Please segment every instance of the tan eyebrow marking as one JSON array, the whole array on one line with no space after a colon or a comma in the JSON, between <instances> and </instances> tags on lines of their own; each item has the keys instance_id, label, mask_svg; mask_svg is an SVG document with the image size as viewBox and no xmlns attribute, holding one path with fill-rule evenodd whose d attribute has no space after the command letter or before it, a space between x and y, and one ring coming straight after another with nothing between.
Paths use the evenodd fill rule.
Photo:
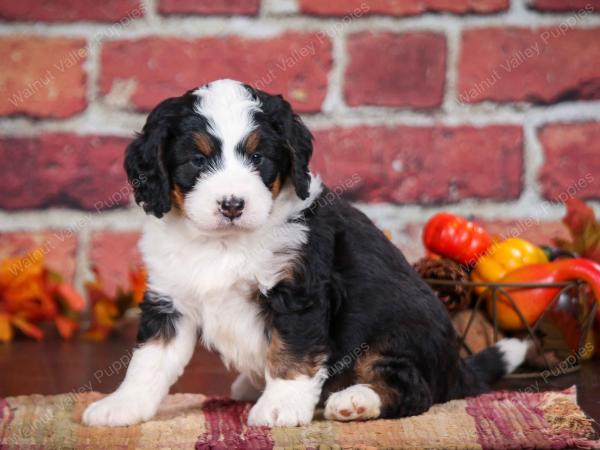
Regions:
<instances>
[{"instance_id":1,"label":"tan eyebrow marking","mask_svg":"<svg viewBox=\"0 0 600 450\"><path fill-rule=\"evenodd\" d=\"M207 157L211 156L214 150L212 143L210 139L206 134L202 133L194 133L194 140L197 148L203 155Z\"/></svg>"},{"instance_id":2,"label":"tan eyebrow marking","mask_svg":"<svg viewBox=\"0 0 600 450\"><path fill-rule=\"evenodd\" d=\"M245 141L245 145L244 145L246 153L251 154L253 154L257 149L260 140L260 136L258 130L255 130L249 134Z\"/></svg>"}]
</instances>

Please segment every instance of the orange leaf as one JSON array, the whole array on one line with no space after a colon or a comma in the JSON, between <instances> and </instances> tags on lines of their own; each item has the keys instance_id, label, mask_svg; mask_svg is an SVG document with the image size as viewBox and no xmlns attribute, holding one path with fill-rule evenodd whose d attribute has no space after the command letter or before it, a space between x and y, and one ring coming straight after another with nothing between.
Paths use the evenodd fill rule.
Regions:
<instances>
[{"instance_id":1,"label":"orange leaf","mask_svg":"<svg viewBox=\"0 0 600 450\"><path fill-rule=\"evenodd\" d=\"M93 318L95 323L100 326L112 327L114 325L115 321L118 316L118 310L117 306L113 303L109 301L102 301L95 304L92 309Z\"/></svg>"},{"instance_id":2,"label":"orange leaf","mask_svg":"<svg viewBox=\"0 0 600 450\"><path fill-rule=\"evenodd\" d=\"M67 339L71 338L75 332L78 328L77 322L71 319L64 316L56 316L55 323L58 331L62 338Z\"/></svg>"},{"instance_id":3,"label":"orange leaf","mask_svg":"<svg viewBox=\"0 0 600 450\"><path fill-rule=\"evenodd\" d=\"M13 332L11 324L10 316L4 313L0 313L0 342L7 342L12 340L13 336Z\"/></svg>"},{"instance_id":4,"label":"orange leaf","mask_svg":"<svg viewBox=\"0 0 600 450\"><path fill-rule=\"evenodd\" d=\"M56 285L55 289L57 293L64 301L70 309L77 312L82 311L85 305L85 302L82 296L69 284L63 282Z\"/></svg>"},{"instance_id":5,"label":"orange leaf","mask_svg":"<svg viewBox=\"0 0 600 450\"><path fill-rule=\"evenodd\" d=\"M42 340L44 336L42 330L36 326L30 323L24 319L16 316L12 318L12 324L18 329L26 335L33 338L37 340Z\"/></svg>"},{"instance_id":6,"label":"orange leaf","mask_svg":"<svg viewBox=\"0 0 600 450\"><path fill-rule=\"evenodd\" d=\"M134 303L138 304L142 302L146 288L147 278L147 273L146 269L142 265L137 269L129 272L129 279L131 284Z\"/></svg>"},{"instance_id":7,"label":"orange leaf","mask_svg":"<svg viewBox=\"0 0 600 450\"><path fill-rule=\"evenodd\" d=\"M7 258L0 263L0 286L5 287L17 284L23 284L30 280L35 278L42 279L45 271L43 263L44 261L43 252L39 249L24 256Z\"/></svg>"},{"instance_id":8,"label":"orange leaf","mask_svg":"<svg viewBox=\"0 0 600 450\"><path fill-rule=\"evenodd\" d=\"M83 338L86 339L94 341L100 341L105 340L108 336L110 332L110 328L95 328L89 330L82 335Z\"/></svg>"}]
</instances>

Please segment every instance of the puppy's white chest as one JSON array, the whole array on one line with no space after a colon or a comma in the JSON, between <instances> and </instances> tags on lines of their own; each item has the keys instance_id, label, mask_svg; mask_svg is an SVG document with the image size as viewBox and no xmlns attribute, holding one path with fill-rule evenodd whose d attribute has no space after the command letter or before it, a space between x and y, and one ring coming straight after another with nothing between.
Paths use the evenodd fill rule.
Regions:
<instances>
[{"instance_id":1,"label":"puppy's white chest","mask_svg":"<svg viewBox=\"0 0 600 450\"><path fill-rule=\"evenodd\" d=\"M206 347L218 352L226 366L232 366L241 372L263 376L266 359L266 353L267 343L265 331L265 326L256 298L253 298L246 293L234 289L221 293L220 298L206 299L201 305L201 318L202 342Z\"/></svg>"},{"instance_id":2,"label":"puppy's white chest","mask_svg":"<svg viewBox=\"0 0 600 450\"><path fill-rule=\"evenodd\" d=\"M155 222L146 227L140 246L149 272L150 288L170 296L173 300L177 310L195 320L201 330L204 345L220 353L225 364L234 367L241 372L263 376L267 345L265 325L257 298L259 291L265 292L282 279L290 270L305 239L305 227L297 224L285 224L261 236L248 236L242 240L225 242L188 239L181 230Z\"/></svg>"}]
</instances>

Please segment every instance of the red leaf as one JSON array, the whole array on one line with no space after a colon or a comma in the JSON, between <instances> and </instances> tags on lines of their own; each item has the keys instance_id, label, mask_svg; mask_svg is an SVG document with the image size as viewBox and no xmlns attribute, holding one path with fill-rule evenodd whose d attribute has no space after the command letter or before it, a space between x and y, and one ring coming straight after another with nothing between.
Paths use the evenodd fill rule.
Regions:
<instances>
[{"instance_id":1,"label":"red leaf","mask_svg":"<svg viewBox=\"0 0 600 450\"><path fill-rule=\"evenodd\" d=\"M563 222L569 229L574 237L584 231L589 224L595 222L595 215L594 210L582 201L576 198L571 198L566 201L567 213L563 220Z\"/></svg>"}]
</instances>

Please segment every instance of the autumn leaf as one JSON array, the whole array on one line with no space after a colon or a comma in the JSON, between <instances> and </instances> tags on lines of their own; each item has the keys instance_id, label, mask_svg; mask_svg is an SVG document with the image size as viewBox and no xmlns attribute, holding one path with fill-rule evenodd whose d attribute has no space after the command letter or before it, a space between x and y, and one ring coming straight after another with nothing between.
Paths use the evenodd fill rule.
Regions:
<instances>
[{"instance_id":1,"label":"autumn leaf","mask_svg":"<svg viewBox=\"0 0 600 450\"><path fill-rule=\"evenodd\" d=\"M55 291L65 303L69 309L77 312L82 311L85 305L85 302L83 298L70 284L64 283L59 283L55 285Z\"/></svg>"},{"instance_id":2,"label":"autumn leaf","mask_svg":"<svg viewBox=\"0 0 600 450\"><path fill-rule=\"evenodd\" d=\"M42 330L38 327L32 324L25 319L18 316L14 316L11 321L14 327L18 329L26 335L35 339L39 341L43 339L44 335Z\"/></svg>"},{"instance_id":3,"label":"autumn leaf","mask_svg":"<svg viewBox=\"0 0 600 450\"><path fill-rule=\"evenodd\" d=\"M0 341L11 340L14 336L14 329L18 329L24 334L37 340L41 340L44 335L39 325L44 322L55 322L60 334L64 337L70 337L77 328L76 320L79 312L84 306L83 298L68 284L62 282L60 275L49 271L45 265L43 252L38 249L24 256L7 258L0 262L0 310L2 314L0 321Z\"/></svg>"},{"instance_id":4,"label":"autumn leaf","mask_svg":"<svg viewBox=\"0 0 600 450\"><path fill-rule=\"evenodd\" d=\"M13 336L13 332L11 324L10 316L5 313L0 313L0 342L7 342L12 340Z\"/></svg>"},{"instance_id":5,"label":"autumn leaf","mask_svg":"<svg viewBox=\"0 0 600 450\"><path fill-rule=\"evenodd\" d=\"M600 263L600 224L595 218L595 214L593 209L580 200L573 198L567 201L567 213L562 222L568 227L572 240L568 241L560 239L555 239L555 244L559 247L576 253L581 256L595 261Z\"/></svg>"},{"instance_id":6,"label":"autumn leaf","mask_svg":"<svg viewBox=\"0 0 600 450\"><path fill-rule=\"evenodd\" d=\"M147 273L146 269L142 266L129 272L129 278L132 290L133 299L136 304L142 303L146 288L147 278Z\"/></svg>"},{"instance_id":7,"label":"autumn leaf","mask_svg":"<svg viewBox=\"0 0 600 450\"><path fill-rule=\"evenodd\" d=\"M78 328L78 323L74 320L64 316L59 315L55 319L55 324L58 331L62 338L66 339L70 339Z\"/></svg>"},{"instance_id":8,"label":"autumn leaf","mask_svg":"<svg viewBox=\"0 0 600 450\"><path fill-rule=\"evenodd\" d=\"M82 336L83 338L88 340L97 341L102 341L106 339L109 335L111 330L111 328L96 328L86 331Z\"/></svg>"},{"instance_id":9,"label":"autumn leaf","mask_svg":"<svg viewBox=\"0 0 600 450\"><path fill-rule=\"evenodd\" d=\"M593 209L584 202L576 198L569 198L566 203L567 211L566 215L563 219L563 223L568 227L572 235L575 236L584 232L589 225L595 223L595 214Z\"/></svg>"},{"instance_id":10,"label":"autumn leaf","mask_svg":"<svg viewBox=\"0 0 600 450\"><path fill-rule=\"evenodd\" d=\"M86 283L86 290L91 303L91 327L83 334L83 338L97 341L106 339L117 326L122 319L126 316L127 312L137 307L143 300L146 285L147 273L144 267L139 267L129 272L129 286L125 289L118 287L116 294L110 295L106 292L101 278L97 270L94 269L95 276L94 280Z\"/></svg>"}]
</instances>

